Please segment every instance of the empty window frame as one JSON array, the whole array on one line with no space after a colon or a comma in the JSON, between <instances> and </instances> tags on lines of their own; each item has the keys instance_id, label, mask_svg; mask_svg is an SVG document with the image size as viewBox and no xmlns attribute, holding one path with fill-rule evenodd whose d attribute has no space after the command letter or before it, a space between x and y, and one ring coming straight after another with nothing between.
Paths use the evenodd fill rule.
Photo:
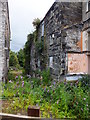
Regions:
<instances>
[{"instance_id":1,"label":"empty window frame","mask_svg":"<svg viewBox=\"0 0 90 120\"><path fill-rule=\"evenodd\" d=\"M86 5L86 10L87 12L90 11L90 1L88 1Z\"/></svg>"},{"instance_id":2,"label":"empty window frame","mask_svg":"<svg viewBox=\"0 0 90 120\"><path fill-rule=\"evenodd\" d=\"M51 36L50 34L50 45L54 44L53 43L54 37L55 37L53 33Z\"/></svg>"},{"instance_id":3,"label":"empty window frame","mask_svg":"<svg viewBox=\"0 0 90 120\"><path fill-rule=\"evenodd\" d=\"M44 36L44 20L42 23L42 36Z\"/></svg>"},{"instance_id":4,"label":"empty window frame","mask_svg":"<svg viewBox=\"0 0 90 120\"><path fill-rule=\"evenodd\" d=\"M49 57L49 67L52 68L53 68L53 57Z\"/></svg>"},{"instance_id":5,"label":"empty window frame","mask_svg":"<svg viewBox=\"0 0 90 120\"><path fill-rule=\"evenodd\" d=\"M40 67L40 60L38 58L38 67Z\"/></svg>"},{"instance_id":6,"label":"empty window frame","mask_svg":"<svg viewBox=\"0 0 90 120\"><path fill-rule=\"evenodd\" d=\"M88 50L90 53L90 32L88 32Z\"/></svg>"}]
</instances>

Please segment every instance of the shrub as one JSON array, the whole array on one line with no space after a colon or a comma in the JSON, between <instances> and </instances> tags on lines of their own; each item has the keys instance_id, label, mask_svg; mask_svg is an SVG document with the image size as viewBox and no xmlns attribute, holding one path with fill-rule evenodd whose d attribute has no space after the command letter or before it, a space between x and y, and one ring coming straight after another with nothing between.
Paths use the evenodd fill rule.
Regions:
<instances>
[{"instance_id":1,"label":"shrub","mask_svg":"<svg viewBox=\"0 0 90 120\"><path fill-rule=\"evenodd\" d=\"M17 56L15 52L10 51L10 55L9 64L11 67L19 67L19 64Z\"/></svg>"},{"instance_id":2,"label":"shrub","mask_svg":"<svg viewBox=\"0 0 90 120\"><path fill-rule=\"evenodd\" d=\"M8 80L15 80L16 74L11 71L9 71L8 74Z\"/></svg>"},{"instance_id":3,"label":"shrub","mask_svg":"<svg viewBox=\"0 0 90 120\"><path fill-rule=\"evenodd\" d=\"M84 77L79 80L81 83L81 88L82 86L84 90L86 90L90 89L90 75L84 75L86 76L82 76Z\"/></svg>"},{"instance_id":4,"label":"shrub","mask_svg":"<svg viewBox=\"0 0 90 120\"><path fill-rule=\"evenodd\" d=\"M27 110L28 106L30 105L34 106L32 105L40 106L41 114L42 118L43 117L51 118L49 117L56 118L79 118L77 119L86 118L84 119L89 118L89 114L90 110L89 101L90 98L89 93L89 89L84 89L84 86L82 86L82 82L70 83L65 83L57 81L53 81L51 82L50 74L49 73L49 69L48 71L44 71L39 74L42 75L42 78L30 78L19 76L14 80L16 81L9 81L9 83L5 85L5 84L3 85L4 89L4 91L2 95L2 97L13 101L11 105L10 103L10 108L8 105L8 111L11 110L12 110L13 113L15 111L20 112L21 109ZM20 103L20 105L17 104Z\"/></svg>"},{"instance_id":5,"label":"shrub","mask_svg":"<svg viewBox=\"0 0 90 120\"><path fill-rule=\"evenodd\" d=\"M44 85L50 84L51 80L50 74L50 70L49 69L47 70L42 71L41 76L42 74L42 78L43 80L42 81Z\"/></svg>"}]
</instances>

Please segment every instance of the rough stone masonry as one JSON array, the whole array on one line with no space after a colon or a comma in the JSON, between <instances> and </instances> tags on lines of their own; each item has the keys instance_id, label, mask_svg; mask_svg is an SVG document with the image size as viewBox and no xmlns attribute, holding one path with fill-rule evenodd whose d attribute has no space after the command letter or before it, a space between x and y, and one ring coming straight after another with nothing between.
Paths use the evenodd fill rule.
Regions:
<instances>
[{"instance_id":1,"label":"rough stone masonry","mask_svg":"<svg viewBox=\"0 0 90 120\"><path fill-rule=\"evenodd\" d=\"M42 70L46 68L50 68L51 75L53 79L58 80L63 80L62 78L68 74L78 74L82 72L86 74L86 73L89 74L90 72L90 24L89 26L90 18L90 2L83 3L81 2L54 2L54 3L46 14L42 21L40 23L38 27L38 40L39 42L42 41L44 45L44 50L43 55L37 55L36 59L34 56L36 55L32 54L33 57L32 58L31 65L35 66L32 68L34 69ZM32 53L35 53L35 49L31 49ZM34 48L33 45L32 48ZM88 12L87 10L88 7Z\"/></svg>"},{"instance_id":2,"label":"rough stone masonry","mask_svg":"<svg viewBox=\"0 0 90 120\"><path fill-rule=\"evenodd\" d=\"M10 29L9 16L8 1L6 0L0 0L0 83L3 79L4 81L7 79L7 75L9 64L8 66L9 62L9 53L10 39Z\"/></svg>"},{"instance_id":3,"label":"rough stone masonry","mask_svg":"<svg viewBox=\"0 0 90 120\"><path fill-rule=\"evenodd\" d=\"M50 9L47 13L43 20L41 22L38 29L39 32L38 36L38 40L40 40L42 36L43 35L44 37L44 41L47 47L47 52L46 50L47 58L47 67L50 67L51 74L53 78L59 80L61 76L65 75L66 74L68 69L67 62L67 53L70 52L80 52L80 48L79 43L81 39L81 35L82 23L81 25L82 17L82 3L76 2L77 3L71 2L73 3L63 2L54 2L54 3ZM43 33L42 35L43 29L43 24L41 23L44 23L44 35Z\"/></svg>"}]
</instances>

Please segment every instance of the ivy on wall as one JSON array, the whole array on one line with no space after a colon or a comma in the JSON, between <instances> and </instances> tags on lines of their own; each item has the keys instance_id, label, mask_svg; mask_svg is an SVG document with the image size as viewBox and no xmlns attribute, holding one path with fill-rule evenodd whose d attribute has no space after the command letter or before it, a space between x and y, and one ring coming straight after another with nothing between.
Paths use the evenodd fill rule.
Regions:
<instances>
[{"instance_id":1,"label":"ivy on wall","mask_svg":"<svg viewBox=\"0 0 90 120\"><path fill-rule=\"evenodd\" d=\"M30 56L31 52L31 47L34 40L34 34L29 34L27 37L27 42L25 43L24 50L25 63L24 64L25 74L30 74L31 70L30 62L31 60L31 54Z\"/></svg>"}]
</instances>

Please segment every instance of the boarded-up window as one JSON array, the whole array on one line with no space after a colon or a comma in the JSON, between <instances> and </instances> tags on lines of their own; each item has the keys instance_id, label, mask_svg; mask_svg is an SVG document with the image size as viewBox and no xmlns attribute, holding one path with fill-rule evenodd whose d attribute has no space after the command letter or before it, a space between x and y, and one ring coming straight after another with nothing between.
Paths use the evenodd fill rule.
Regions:
<instances>
[{"instance_id":1,"label":"boarded-up window","mask_svg":"<svg viewBox=\"0 0 90 120\"><path fill-rule=\"evenodd\" d=\"M71 53L68 53L68 73L88 73L88 56L85 54L81 54L77 53L75 54Z\"/></svg>"}]
</instances>

